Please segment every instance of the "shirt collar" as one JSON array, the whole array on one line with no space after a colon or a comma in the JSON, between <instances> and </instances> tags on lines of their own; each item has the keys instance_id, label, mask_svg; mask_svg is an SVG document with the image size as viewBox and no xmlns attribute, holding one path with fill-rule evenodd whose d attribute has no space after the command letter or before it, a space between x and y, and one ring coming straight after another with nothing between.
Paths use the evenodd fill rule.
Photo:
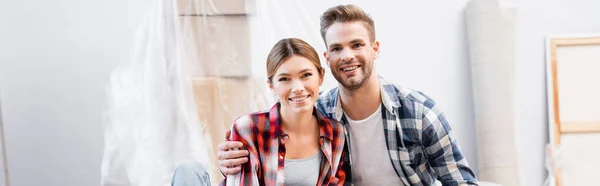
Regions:
<instances>
[{"instance_id":1,"label":"shirt collar","mask_svg":"<svg viewBox=\"0 0 600 186\"><path fill-rule=\"evenodd\" d=\"M395 108L399 108L400 106L399 102L393 100L398 100L393 98L393 96L397 96L397 91L394 85L389 83L384 79L380 76L378 76L380 82L380 86L382 102L384 106L390 113L394 113L393 110ZM344 112L342 108L341 101L341 95L339 91L339 89L336 93L335 97L333 100L335 107L331 110L335 112L335 116L337 121L341 121Z\"/></svg>"},{"instance_id":2,"label":"shirt collar","mask_svg":"<svg viewBox=\"0 0 600 186\"><path fill-rule=\"evenodd\" d=\"M269 119L271 126L274 126L275 133L275 137L282 137L287 135L287 134L283 128L281 121L280 112L281 104L282 103L278 102L270 109L269 114ZM313 111L312 115L315 116L319 125L320 136L321 138L325 138L329 140L333 140L333 130L331 120L326 119L318 110L317 108L313 108Z\"/></svg>"}]
</instances>

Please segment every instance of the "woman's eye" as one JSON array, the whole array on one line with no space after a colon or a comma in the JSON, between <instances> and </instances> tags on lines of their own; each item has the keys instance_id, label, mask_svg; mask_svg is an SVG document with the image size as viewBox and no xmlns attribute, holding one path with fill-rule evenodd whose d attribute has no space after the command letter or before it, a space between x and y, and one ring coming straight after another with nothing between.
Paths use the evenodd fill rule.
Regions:
<instances>
[{"instance_id":1,"label":"woman's eye","mask_svg":"<svg viewBox=\"0 0 600 186\"><path fill-rule=\"evenodd\" d=\"M288 81L290 79L286 78L281 78L279 79L280 83L282 81Z\"/></svg>"},{"instance_id":2,"label":"woman's eye","mask_svg":"<svg viewBox=\"0 0 600 186\"><path fill-rule=\"evenodd\" d=\"M304 77L302 78L308 77L313 75L310 73L306 73L305 74L304 73L302 77Z\"/></svg>"}]
</instances>

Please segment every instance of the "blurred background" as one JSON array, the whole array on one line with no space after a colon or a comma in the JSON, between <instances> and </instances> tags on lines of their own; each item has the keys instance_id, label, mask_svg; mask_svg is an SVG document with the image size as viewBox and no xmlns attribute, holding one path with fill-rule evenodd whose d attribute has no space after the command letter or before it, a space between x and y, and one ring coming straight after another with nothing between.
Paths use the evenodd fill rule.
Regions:
<instances>
[{"instance_id":1,"label":"blurred background","mask_svg":"<svg viewBox=\"0 0 600 186\"><path fill-rule=\"evenodd\" d=\"M357 4L375 19L377 39L381 42L381 54L375 65L379 74L388 80L401 86L422 91L434 99L445 113L467 159L478 175L483 171L482 166L494 156L477 151L494 144L478 137L478 113L486 112L476 107L487 107L475 97L478 89L495 88L477 80L472 64L479 49L468 48L474 45L484 47L488 40L491 46L500 38L509 38L511 43L498 46L511 58L503 61L512 69L498 77L507 77L507 93L509 122L504 123L510 135L494 139L501 143L505 140L514 145L507 147L517 184L529 186L543 185L549 175L546 169L546 145L550 143L550 122L547 80L547 39L554 35L600 35L600 1L574 0L508 0L488 1L488 5L474 5L470 0L448 1L330 1L302 0L278 1L190 0L168 1L65 0L53 1L31 0L20 1L0 0L0 122L2 126L3 157L0 185L23 186L46 185L76 186L99 185L167 185L174 166L183 159L194 159L210 165L214 154L214 144L224 138L218 132L228 128L234 116L268 107L274 101L265 86L265 60L270 47L282 37L298 37L308 42L320 52L326 50L319 32L319 15L328 8L340 4ZM471 36L468 29L487 29L471 25L485 25L486 21L468 16L470 6L492 13L496 4L509 22L497 39ZM329 73L321 90L338 86ZM236 99L246 100L244 104L222 102ZM222 119L202 120L215 113ZM222 122L224 126L206 126Z\"/></svg>"}]
</instances>

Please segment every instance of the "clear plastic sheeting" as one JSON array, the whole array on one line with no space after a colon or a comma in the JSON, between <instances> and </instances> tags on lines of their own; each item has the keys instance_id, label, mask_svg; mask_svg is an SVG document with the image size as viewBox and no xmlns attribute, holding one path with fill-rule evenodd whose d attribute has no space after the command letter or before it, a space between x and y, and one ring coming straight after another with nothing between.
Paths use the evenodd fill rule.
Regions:
<instances>
[{"instance_id":1,"label":"clear plastic sheeting","mask_svg":"<svg viewBox=\"0 0 600 186\"><path fill-rule=\"evenodd\" d=\"M112 73L107 89L107 108L104 122L105 144L101 175L101 185L138 185L142 186L161 185L170 185L173 173L178 164L190 159L203 164L209 171L214 185L223 179L217 167L216 146L225 139L225 131L229 129L234 119L242 115L266 109L273 104L274 100L266 85L266 76L253 77L250 37L249 17L250 1L238 0L180 0L174 1L156 0L135 34L135 41L130 61L123 63Z\"/></svg>"},{"instance_id":2,"label":"clear plastic sheeting","mask_svg":"<svg viewBox=\"0 0 600 186\"><path fill-rule=\"evenodd\" d=\"M217 145L225 140L225 133L237 117L254 112L269 109L276 100L267 85L265 65L267 55L273 45L282 38L297 37L313 44L317 51L324 51L319 31L318 18L321 13L335 2L323 3L316 1L285 1L223 0L156 0L153 7L137 30L132 57L129 61L120 65L112 74L107 89L108 104L104 121L105 137L105 148L102 166L102 185L170 185L175 167L180 163L191 158L207 167L213 184L219 183L223 178L218 169ZM337 82L331 77L325 79L322 90L336 86ZM285 10L293 10L298 13L288 14Z\"/></svg>"},{"instance_id":3,"label":"clear plastic sheeting","mask_svg":"<svg viewBox=\"0 0 600 186\"><path fill-rule=\"evenodd\" d=\"M188 65L181 42L182 38L175 32L178 28L174 12L174 1L155 1L152 8L139 27L135 34L135 40L130 61L122 64L113 72L106 90L108 102L104 123L105 141L104 153L101 170L101 185L127 186L134 185L168 185L171 180L170 176L178 162L186 158L192 158L209 165L206 139L200 132L200 127L194 102L190 76L186 70Z\"/></svg>"}]
</instances>

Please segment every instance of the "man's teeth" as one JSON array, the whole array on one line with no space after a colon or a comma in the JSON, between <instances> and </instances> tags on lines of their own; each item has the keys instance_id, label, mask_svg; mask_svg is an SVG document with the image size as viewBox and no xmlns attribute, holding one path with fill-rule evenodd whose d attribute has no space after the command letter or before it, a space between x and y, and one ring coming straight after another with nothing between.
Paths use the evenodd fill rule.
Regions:
<instances>
[{"instance_id":1,"label":"man's teeth","mask_svg":"<svg viewBox=\"0 0 600 186\"><path fill-rule=\"evenodd\" d=\"M343 68L343 71L347 71L345 72L353 70L359 67L357 66L353 66L351 67Z\"/></svg>"},{"instance_id":2,"label":"man's teeth","mask_svg":"<svg viewBox=\"0 0 600 186\"><path fill-rule=\"evenodd\" d=\"M290 99L293 101L297 101L295 102L299 101L302 101L308 98L308 96L304 96L306 97L292 98Z\"/></svg>"}]
</instances>

